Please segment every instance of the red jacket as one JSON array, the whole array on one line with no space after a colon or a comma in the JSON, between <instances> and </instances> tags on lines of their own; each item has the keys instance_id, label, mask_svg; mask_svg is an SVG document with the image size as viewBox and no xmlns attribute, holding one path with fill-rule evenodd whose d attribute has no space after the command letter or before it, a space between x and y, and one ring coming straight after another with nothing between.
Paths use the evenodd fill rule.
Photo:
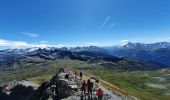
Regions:
<instances>
[{"instance_id":1,"label":"red jacket","mask_svg":"<svg viewBox=\"0 0 170 100\"><path fill-rule=\"evenodd\" d=\"M103 96L103 90L100 89L100 88L96 91L97 93L97 95L102 96Z\"/></svg>"},{"instance_id":2,"label":"red jacket","mask_svg":"<svg viewBox=\"0 0 170 100\"><path fill-rule=\"evenodd\" d=\"M82 87L80 88L85 89L87 85L87 83L85 81L82 83Z\"/></svg>"}]
</instances>

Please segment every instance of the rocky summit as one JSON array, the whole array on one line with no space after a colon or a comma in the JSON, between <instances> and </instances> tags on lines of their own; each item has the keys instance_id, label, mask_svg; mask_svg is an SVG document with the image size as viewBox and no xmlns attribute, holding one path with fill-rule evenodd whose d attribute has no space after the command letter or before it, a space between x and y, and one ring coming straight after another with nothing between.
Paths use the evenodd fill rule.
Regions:
<instances>
[{"instance_id":1,"label":"rocky summit","mask_svg":"<svg viewBox=\"0 0 170 100\"><path fill-rule=\"evenodd\" d=\"M0 87L0 100L97 100L96 89L100 88L99 87L104 91L104 95L103 100L122 100L122 97L112 93L112 92L101 86L93 80L94 84L92 95L93 96L89 96L88 93L86 93L82 94L81 87L82 81L86 79L87 78L80 79L80 77L76 76L76 74L68 68L62 68L58 71L60 72L54 76L53 76L51 80L43 83L39 86L38 86L35 84L31 83L26 80L20 81L19 82L15 81L12 82L7 85Z\"/></svg>"}]
</instances>

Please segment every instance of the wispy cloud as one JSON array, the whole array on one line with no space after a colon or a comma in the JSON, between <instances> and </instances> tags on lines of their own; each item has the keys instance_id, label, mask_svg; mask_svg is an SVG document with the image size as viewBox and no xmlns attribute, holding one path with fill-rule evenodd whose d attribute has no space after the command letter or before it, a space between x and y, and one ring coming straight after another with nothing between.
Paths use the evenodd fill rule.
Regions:
<instances>
[{"instance_id":1,"label":"wispy cloud","mask_svg":"<svg viewBox=\"0 0 170 100\"><path fill-rule=\"evenodd\" d=\"M104 21L103 24L100 25L99 29L101 29L108 23L111 18L111 16L107 16Z\"/></svg>"},{"instance_id":2,"label":"wispy cloud","mask_svg":"<svg viewBox=\"0 0 170 100\"><path fill-rule=\"evenodd\" d=\"M40 36L36 33L21 33L24 35L28 37L34 38Z\"/></svg>"},{"instance_id":3,"label":"wispy cloud","mask_svg":"<svg viewBox=\"0 0 170 100\"><path fill-rule=\"evenodd\" d=\"M107 16L104 21L99 27L99 29L101 29L106 26L110 28L114 27L116 24L116 22L113 22L112 24L111 20L111 16ZM109 24L110 24L110 25L109 26Z\"/></svg>"},{"instance_id":4,"label":"wispy cloud","mask_svg":"<svg viewBox=\"0 0 170 100\"><path fill-rule=\"evenodd\" d=\"M113 23L109 26L111 28L115 26L117 24L115 22Z\"/></svg>"}]
</instances>

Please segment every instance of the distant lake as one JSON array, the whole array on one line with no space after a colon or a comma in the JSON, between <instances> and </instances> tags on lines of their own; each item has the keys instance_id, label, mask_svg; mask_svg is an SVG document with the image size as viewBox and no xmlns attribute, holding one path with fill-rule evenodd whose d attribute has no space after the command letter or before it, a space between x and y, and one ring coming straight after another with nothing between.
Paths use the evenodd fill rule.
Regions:
<instances>
[{"instance_id":1,"label":"distant lake","mask_svg":"<svg viewBox=\"0 0 170 100\"><path fill-rule=\"evenodd\" d=\"M164 77L153 77L153 79L156 79L160 81L166 81L168 79Z\"/></svg>"},{"instance_id":2,"label":"distant lake","mask_svg":"<svg viewBox=\"0 0 170 100\"><path fill-rule=\"evenodd\" d=\"M166 89L166 86L164 85L159 84L147 83L146 85L150 86L150 87L162 89Z\"/></svg>"}]
</instances>

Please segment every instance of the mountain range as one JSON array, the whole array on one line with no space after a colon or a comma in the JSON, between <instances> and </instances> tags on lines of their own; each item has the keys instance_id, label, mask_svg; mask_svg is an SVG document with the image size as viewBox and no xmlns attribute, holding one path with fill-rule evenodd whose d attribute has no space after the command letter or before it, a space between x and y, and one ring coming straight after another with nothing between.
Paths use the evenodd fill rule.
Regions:
<instances>
[{"instance_id":1,"label":"mountain range","mask_svg":"<svg viewBox=\"0 0 170 100\"><path fill-rule=\"evenodd\" d=\"M67 47L59 48L50 47L46 48L37 48L17 49L13 49L1 50L0 53L0 69L3 70L14 69L19 67L23 67L24 65L33 64L37 63L38 62L34 62L38 60L41 62L43 60L75 60L84 61L90 63L98 64L100 66L110 68L116 70L123 70L127 71L140 70L152 70L166 68L170 63L169 64L168 60L170 57L170 43L164 42L151 44L147 44L133 43L129 42L129 43L123 46L104 47L100 47L94 46L85 47L65 48Z\"/></svg>"},{"instance_id":2,"label":"mountain range","mask_svg":"<svg viewBox=\"0 0 170 100\"><path fill-rule=\"evenodd\" d=\"M151 61L163 64L169 66L170 66L170 61L169 63L170 55L170 43L166 42L153 43L149 44L137 43L135 43L130 42L125 45L121 46L105 47L105 48L111 55L119 57L126 57L136 59L142 60Z\"/></svg>"},{"instance_id":3,"label":"mountain range","mask_svg":"<svg viewBox=\"0 0 170 100\"><path fill-rule=\"evenodd\" d=\"M94 46L85 47L65 48L67 47L59 48L51 47L43 48L39 48L15 49L0 50L0 98L5 98L4 100L8 98L17 99L26 100L22 98L31 98L34 93L42 93L41 89L45 89L52 85L52 84L48 82L55 82L53 81L47 81L59 71L59 68L68 67L80 70L90 73L95 76L107 81L112 84L112 83L117 86L131 94L142 99L155 98L162 98L159 100L169 100L169 95L165 95L169 93L169 67L168 63L169 55L170 50L169 43L165 42L149 44L133 43L129 42L128 44L121 46L100 47ZM11 89L9 89L7 84L11 84L11 81L15 83L23 83L27 84L34 83L42 84L38 90L36 91L31 88L27 88L20 85L17 85ZM153 87L152 84L156 86L158 85L166 87L163 89L158 87ZM38 95L38 98L46 96L46 94ZM156 80L154 79L162 79L165 81ZM7 95L8 92L12 93L9 95ZM65 92L61 92L62 94L66 94Z\"/></svg>"}]
</instances>

